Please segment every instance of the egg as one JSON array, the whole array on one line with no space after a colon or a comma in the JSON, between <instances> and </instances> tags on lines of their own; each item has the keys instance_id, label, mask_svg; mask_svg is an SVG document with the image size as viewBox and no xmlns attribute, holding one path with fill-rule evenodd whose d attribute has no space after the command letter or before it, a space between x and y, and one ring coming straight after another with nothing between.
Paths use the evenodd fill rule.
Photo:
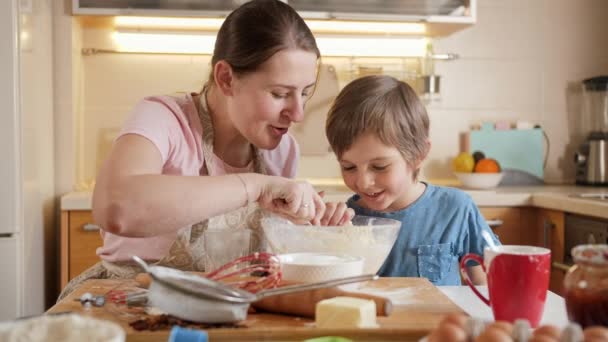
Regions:
<instances>
[{"instance_id":1,"label":"egg","mask_svg":"<svg viewBox=\"0 0 608 342\"><path fill-rule=\"evenodd\" d=\"M537 328L533 333L533 337L540 336L547 336L557 340L559 339L561 333L560 329L552 325L544 325L542 326Z\"/></svg>"},{"instance_id":2,"label":"egg","mask_svg":"<svg viewBox=\"0 0 608 342\"><path fill-rule=\"evenodd\" d=\"M585 329L584 329L583 333L585 342L590 341L608 341L608 328L603 327L599 326L593 326Z\"/></svg>"},{"instance_id":3,"label":"egg","mask_svg":"<svg viewBox=\"0 0 608 342\"><path fill-rule=\"evenodd\" d=\"M583 337L583 332L580 326L576 323L570 323L563 329L561 337L561 341L582 341L584 336Z\"/></svg>"},{"instance_id":4,"label":"egg","mask_svg":"<svg viewBox=\"0 0 608 342\"><path fill-rule=\"evenodd\" d=\"M466 322L464 329L465 330L465 334L472 340L479 336L484 330L485 328L485 323L481 320L473 318L469 318Z\"/></svg>"},{"instance_id":5,"label":"egg","mask_svg":"<svg viewBox=\"0 0 608 342\"><path fill-rule=\"evenodd\" d=\"M507 333L509 335L511 335L513 330L513 324L509 323L511 322L503 321L495 321L497 322L492 323L487 327L490 327L500 329Z\"/></svg>"},{"instance_id":6,"label":"egg","mask_svg":"<svg viewBox=\"0 0 608 342\"><path fill-rule=\"evenodd\" d=\"M468 318L466 315L457 313L452 313L447 315L446 315L442 321L441 324L447 323L451 323L456 325L462 328L464 327L466 323Z\"/></svg>"},{"instance_id":7,"label":"egg","mask_svg":"<svg viewBox=\"0 0 608 342\"><path fill-rule=\"evenodd\" d=\"M502 328L498 327L488 327L473 341L478 342L513 342L513 340L509 334L505 332Z\"/></svg>"},{"instance_id":8,"label":"egg","mask_svg":"<svg viewBox=\"0 0 608 342\"><path fill-rule=\"evenodd\" d=\"M443 322L429 337L429 342L463 342L467 341L467 337L465 331L460 327L455 324L447 322Z\"/></svg>"},{"instance_id":9,"label":"egg","mask_svg":"<svg viewBox=\"0 0 608 342\"><path fill-rule=\"evenodd\" d=\"M525 319L516 319L513 325L513 330L512 334L513 338L517 341L527 341L531 336L531 331L530 333L531 328L530 323Z\"/></svg>"},{"instance_id":10,"label":"egg","mask_svg":"<svg viewBox=\"0 0 608 342\"><path fill-rule=\"evenodd\" d=\"M546 335L534 335L529 339L526 341L531 342L559 342L559 340L558 338L554 338L550 336Z\"/></svg>"}]
</instances>

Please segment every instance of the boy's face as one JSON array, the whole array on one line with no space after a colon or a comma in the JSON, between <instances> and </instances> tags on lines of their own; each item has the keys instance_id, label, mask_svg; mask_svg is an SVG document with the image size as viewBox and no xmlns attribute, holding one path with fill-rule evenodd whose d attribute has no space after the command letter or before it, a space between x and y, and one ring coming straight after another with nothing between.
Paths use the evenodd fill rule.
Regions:
<instances>
[{"instance_id":1,"label":"boy's face","mask_svg":"<svg viewBox=\"0 0 608 342\"><path fill-rule=\"evenodd\" d=\"M388 212L403 209L409 204L414 187L417 182L413 180L414 169L409 166L396 148L383 143L373 134L367 133L357 138L351 147L345 151L339 161L341 165L342 174L345 184L361 197L359 204L369 209Z\"/></svg>"}]
</instances>

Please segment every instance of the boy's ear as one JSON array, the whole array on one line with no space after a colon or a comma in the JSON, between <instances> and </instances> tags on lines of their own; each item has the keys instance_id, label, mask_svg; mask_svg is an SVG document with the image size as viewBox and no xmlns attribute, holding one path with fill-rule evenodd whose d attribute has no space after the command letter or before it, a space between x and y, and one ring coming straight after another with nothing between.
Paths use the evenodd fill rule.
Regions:
<instances>
[{"instance_id":1,"label":"boy's ear","mask_svg":"<svg viewBox=\"0 0 608 342\"><path fill-rule=\"evenodd\" d=\"M427 139L425 142L426 146L426 150L423 156L422 156L416 161L415 165L415 169L419 169L420 168L423 161L427 158L431 148L431 143L430 139Z\"/></svg>"},{"instance_id":2,"label":"boy's ear","mask_svg":"<svg viewBox=\"0 0 608 342\"><path fill-rule=\"evenodd\" d=\"M215 82L218 88L225 96L229 96L233 95L234 78L234 74L231 66L226 62L226 61L222 60L217 62L214 68L213 72Z\"/></svg>"}]
</instances>

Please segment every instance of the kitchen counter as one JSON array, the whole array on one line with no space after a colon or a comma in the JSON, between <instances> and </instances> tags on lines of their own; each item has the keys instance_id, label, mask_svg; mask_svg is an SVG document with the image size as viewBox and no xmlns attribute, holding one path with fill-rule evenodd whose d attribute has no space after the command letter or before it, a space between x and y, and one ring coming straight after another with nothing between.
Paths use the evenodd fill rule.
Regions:
<instances>
[{"instance_id":1,"label":"kitchen counter","mask_svg":"<svg viewBox=\"0 0 608 342\"><path fill-rule=\"evenodd\" d=\"M473 199L476 204L481 207L492 207L529 206L562 211L608 219L608 200L602 200L572 197L577 194L608 193L608 187L589 187L569 185L547 185L543 186L501 187L489 190L472 190L464 189ZM325 200L330 201L344 201L352 195L344 186L341 180L331 179L308 180L317 188L325 191ZM71 192L61 197L61 210L91 210L91 191ZM436 183L445 184L440 182Z\"/></svg>"},{"instance_id":2,"label":"kitchen counter","mask_svg":"<svg viewBox=\"0 0 608 342\"><path fill-rule=\"evenodd\" d=\"M438 325L441 319L448 313L466 312L470 316L488 322L493 321L492 310L477 298L468 286L434 286L424 278L382 278L375 282L364 285L358 291L387 297L392 300L394 307L393 313L387 317L378 317L379 329L321 329L315 328L313 319L259 312L249 314L246 320L240 324L241 328L208 328L210 340L219 341L254 340L302 340L313 337L330 335L339 336L347 336L358 340L417 341ZM153 331L135 331L128 323L148 316L143 308L137 307L130 308L108 301L104 307L83 307L76 299L86 292L96 295L106 295L109 290L140 291L134 280L128 279L121 280L93 279L82 284L72 293L52 307L47 313L54 314L65 312L78 313L97 318L110 320L120 324L127 334L127 341L166 341L169 331L168 327ZM568 323L564 299L549 291L540 324L551 324L563 329ZM477 286L481 293L487 296L487 286Z\"/></svg>"},{"instance_id":3,"label":"kitchen counter","mask_svg":"<svg viewBox=\"0 0 608 342\"><path fill-rule=\"evenodd\" d=\"M493 321L493 314L491 308L483 303L473 292L468 286L439 286L438 289L473 318L481 319L485 321ZM556 326L563 330L569 322L564 298L550 291L548 291L546 300L540 325L546 325L548 324ZM488 290L487 286L477 286L477 288L484 296L488 297Z\"/></svg>"},{"instance_id":4,"label":"kitchen counter","mask_svg":"<svg viewBox=\"0 0 608 342\"><path fill-rule=\"evenodd\" d=\"M261 312L249 313L245 321L241 322L238 327L206 327L210 341L302 341L309 338L324 336L342 336L361 341L418 341L431 330L435 328L446 314L464 312L456 304L425 278L381 278L375 281L361 284L357 291L391 298L393 305L393 311L390 316L377 316L378 328L323 328L315 328L314 319ZM90 279L79 286L70 294L50 308L46 313L53 314L71 312L113 321L119 324L127 332L127 341L167 341L170 328L165 326L153 331L147 330L137 331L128 324L138 319L148 318L149 314L141 307L128 307L108 301L103 307L83 307L77 299L87 291L93 295L106 295L110 290L130 292L140 291L134 279Z\"/></svg>"}]
</instances>

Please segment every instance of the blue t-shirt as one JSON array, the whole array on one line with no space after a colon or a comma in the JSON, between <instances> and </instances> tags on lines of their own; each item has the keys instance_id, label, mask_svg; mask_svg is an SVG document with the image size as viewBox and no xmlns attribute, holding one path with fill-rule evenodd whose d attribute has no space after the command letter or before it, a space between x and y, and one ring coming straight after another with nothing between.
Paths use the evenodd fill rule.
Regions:
<instances>
[{"instance_id":1,"label":"blue t-shirt","mask_svg":"<svg viewBox=\"0 0 608 342\"><path fill-rule=\"evenodd\" d=\"M397 240L378 274L385 277L426 277L435 285L461 285L459 261L466 253L473 253L483 256L483 251L487 244L481 234L482 230L487 230L493 238L496 244L500 244L497 238L485 221L477 207L469 195L462 191L454 188L434 186L426 183L426 188L423 194L413 203L406 208L398 211L388 213L380 212L364 208L358 205L359 196L355 195L347 201L347 205L360 215L389 218L401 221L402 225ZM476 265L475 261L471 262L469 266Z\"/></svg>"}]
</instances>

